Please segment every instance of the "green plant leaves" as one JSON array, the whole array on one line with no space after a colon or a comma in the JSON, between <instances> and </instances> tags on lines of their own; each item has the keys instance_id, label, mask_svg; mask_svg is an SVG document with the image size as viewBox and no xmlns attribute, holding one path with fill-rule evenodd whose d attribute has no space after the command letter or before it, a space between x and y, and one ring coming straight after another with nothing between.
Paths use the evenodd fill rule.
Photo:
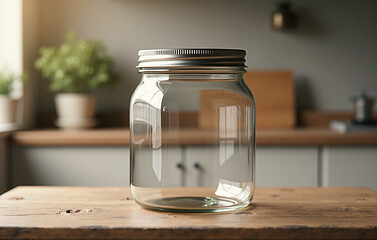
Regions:
<instances>
[{"instance_id":1,"label":"green plant leaves","mask_svg":"<svg viewBox=\"0 0 377 240\"><path fill-rule=\"evenodd\" d=\"M21 76L18 76L12 73L11 73L4 68L1 70L0 71L0 95L9 95L12 89L12 85L14 81L19 80L25 80L26 78L26 74L22 74Z\"/></svg>"},{"instance_id":2,"label":"green plant leaves","mask_svg":"<svg viewBox=\"0 0 377 240\"><path fill-rule=\"evenodd\" d=\"M69 32L65 38L65 42L57 48L53 47L42 47L39 52L40 56L35 63L35 67L40 70L43 76L51 80L50 86L50 90L57 92L78 93L83 93L98 89L102 85L116 82L117 78L113 70L114 64L113 58L108 55L102 42L97 40L76 40L75 32Z\"/></svg>"}]
</instances>

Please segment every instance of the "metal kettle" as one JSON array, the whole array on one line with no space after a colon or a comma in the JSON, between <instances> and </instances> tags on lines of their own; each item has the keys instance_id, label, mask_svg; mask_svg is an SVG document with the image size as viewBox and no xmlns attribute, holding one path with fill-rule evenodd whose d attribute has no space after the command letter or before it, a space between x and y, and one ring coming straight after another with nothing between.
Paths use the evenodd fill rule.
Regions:
<instances>
[{"instance_id":1,"label":"metal kettle","mask_svg":"<svg viewBox=\"0 0 377 240\"><path fill-rule=\"evenodd\" d=\"M374 97L368 96L366 92L364 90L360 96L352 97L352 101L354 102L355 113L355 117L353 121L354 123L359 124L374 124L377 122L371 117L373 117L373 113Z\"/></svg>"}]
</instances>

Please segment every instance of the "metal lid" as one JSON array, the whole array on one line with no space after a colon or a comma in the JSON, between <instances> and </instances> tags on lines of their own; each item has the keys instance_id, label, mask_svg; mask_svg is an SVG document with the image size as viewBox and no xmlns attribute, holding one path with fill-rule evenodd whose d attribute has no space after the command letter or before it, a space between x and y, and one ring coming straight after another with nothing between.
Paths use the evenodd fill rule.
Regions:
<instances>
[{"instance_id":1,"label":"metal lid","mask_svg":"<svg viewBox=\"0 0 377 240\"><path fill-rule=\"evenodd\" d=\"M139 57L138 62L139 63L137 67L140 72L155 71L168 71L169 69L178 70L199 70L222 71L233 71L244 72L246 67L245 64L245 59L246 51L237 49L151 49L149 50L140 50L138 53Z\"/></svg>"}]
</instances>

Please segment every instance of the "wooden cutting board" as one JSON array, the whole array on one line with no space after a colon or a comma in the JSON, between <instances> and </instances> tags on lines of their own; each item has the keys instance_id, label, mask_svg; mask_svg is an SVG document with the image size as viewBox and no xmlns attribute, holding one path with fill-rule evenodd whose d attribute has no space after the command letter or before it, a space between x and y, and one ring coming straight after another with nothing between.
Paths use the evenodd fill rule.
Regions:
<instances>
[{"instance_id":1,"label":"wooden cutting board","mask_svg":"<svg viewBox=\"0 0 377 240\"><path fill-rule=\"evenodd\" d=\"M244 76L244 80L252 92L254 96L256 104L256 128L294 128L296 123L295 98L294 80L292 71L249 71Z\"/></svg>"},{"instance_id":2,"label":"wooden cutting board","mask_svg":"<svg viewBox=\"0 0 377 240\"><path fill-rule=\"evenodd\" d=\"M295 101L293 73L290 71L250 71L244 74L244 79L254 96L256 104L256 128L279 128L283 129L294 128L296 122ZM230 91L214 90L202 90L201 95L200 108L198 121L201 128L214 128L218 127L219 116L218 109L223 106L233 106L231 105L245 106L249 106L249 99L240 95ZM244 128L246 119L241 119L238 127ZM228 118L233 116L230 114Z\"/></svg>"}]
</instances>

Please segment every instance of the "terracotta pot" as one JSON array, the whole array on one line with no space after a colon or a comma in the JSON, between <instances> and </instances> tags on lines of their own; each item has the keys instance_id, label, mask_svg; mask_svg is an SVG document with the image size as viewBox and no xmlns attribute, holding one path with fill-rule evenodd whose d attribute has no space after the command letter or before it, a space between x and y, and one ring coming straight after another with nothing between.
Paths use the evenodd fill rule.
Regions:
<instances>
[{"instance_id":1,"label":"terracotta pot","mask_svg":"<svg viewBox=\"0 0 377 240\"><path fill-rule=\"evenodd\" d=\"M12 123L16 122L16 115L17 111L18 99L15 99L10 97L6 95L0 95L0 124L5 124Z\"/></svg>"},{"instance_id":2,"label":"terracotta pot","mask_svg":"<svg viewBox=\"0 0 377 240\"><path fill-rule=\"evenodd\" d=\"M66 93L62 94L57 94L55 97L55 101L57 112L58 118L56 121L56 125L61 128L70 130L79 129L83 129L92 127L96 125L95 118L94 120L97 99L93 96L86 94L71 94Z\"/></svg>"}]
</instances>

